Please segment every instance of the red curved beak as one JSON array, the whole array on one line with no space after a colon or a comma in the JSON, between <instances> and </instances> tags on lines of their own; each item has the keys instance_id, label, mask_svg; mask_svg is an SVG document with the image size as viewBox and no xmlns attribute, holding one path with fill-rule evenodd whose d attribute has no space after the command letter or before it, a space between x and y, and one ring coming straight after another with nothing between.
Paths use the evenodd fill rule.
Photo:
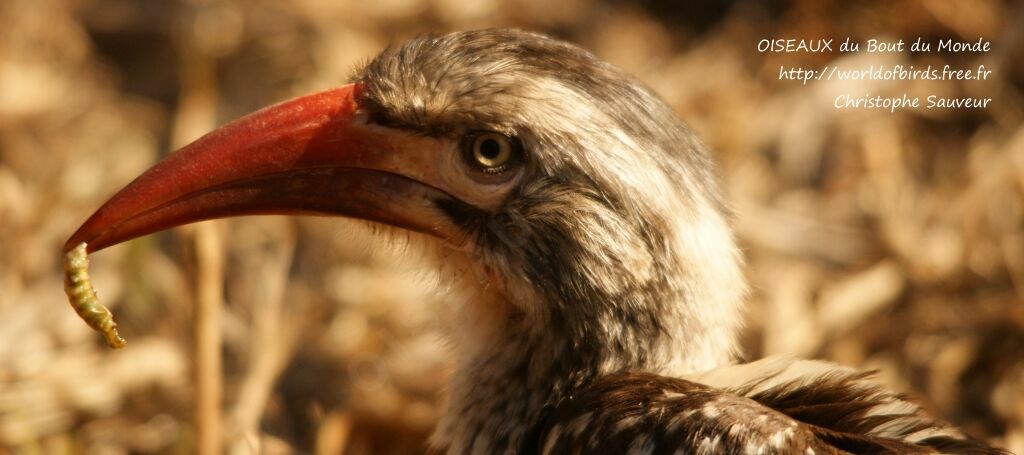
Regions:
<instances>
[{"instance_id":1,"label":"red curved beak","mask_svg":"<svg viewBox=\"0 0 1024 455\"><path fill-rule=\"evenodd\" d=\"M97 210L66 242L65 252L84 242L90 252L150 233L201 220L252 214L297 214L346 216L380 222L452 240L461 232L436 206L440 200L454 198L439 188L436 159L444 144L438 139L414 135L368 123L356 102L361 86L353 84L287 101L238 119L178 150L134 180Z\"/></svg>"}]
</instances>

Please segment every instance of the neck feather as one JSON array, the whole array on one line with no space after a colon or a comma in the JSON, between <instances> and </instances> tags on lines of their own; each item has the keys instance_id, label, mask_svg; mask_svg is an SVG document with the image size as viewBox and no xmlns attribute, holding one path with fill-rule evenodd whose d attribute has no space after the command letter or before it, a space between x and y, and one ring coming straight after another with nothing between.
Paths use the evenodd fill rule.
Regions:
<instances>
[{"instance_id":1,"label":"neck feather","mask_svg":"<svg viewBox=\"0 0 1024 455\"><path fill-rule=\"evenodd\" d=\"M636 289L640 295L621 295L622 299L661 301L658 314L650 314L656 330L633 317L621 318L610 312L602 320L589 322L585 330L566 327L571 323L557 313L543 315L528 311L538 303L517 301L544 297L528 290L508 289L508 283L483 270L470 257L458 262L448 255L445 262L454 272L449 274L456 309L450 333L455 351L456 365L443 418L434 435L434 445L448 448L449 453L493 453L520 446L542 416L545 407L555 405L575 388L601 375L626 371L644 372L674 376L711 369L731 363L735 355L735 340L745 288L731 235L721 218L713 217L681 228L673 241L677 248L685 246L684 264L689 257L719 258L704 262L702 267L687 267L676 278L653 289Z\"/></svg>"}]
</instances>

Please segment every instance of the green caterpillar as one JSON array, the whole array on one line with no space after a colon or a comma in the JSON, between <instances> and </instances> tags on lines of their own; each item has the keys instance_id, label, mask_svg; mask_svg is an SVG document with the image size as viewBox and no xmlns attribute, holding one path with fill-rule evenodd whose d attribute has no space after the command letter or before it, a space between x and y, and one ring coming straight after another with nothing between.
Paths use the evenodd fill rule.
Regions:
<instances>
[{"instance_id":1,"label":"green caterpillar","mask_svg":"<svg viewBox=\"0 0 1024 455\"><path fill-rule=\"evenodd\" d=\"M86 249L86 243L83 242L66 253L64 260L65 279L64 283L65 291L74 310L89 326L103 334L108 345L113 348L123 348L127 342L118 334L117 326L109 309L99 303L96 293L91 284L88 269L89 262Z\"/></svg>"}]
</instances>

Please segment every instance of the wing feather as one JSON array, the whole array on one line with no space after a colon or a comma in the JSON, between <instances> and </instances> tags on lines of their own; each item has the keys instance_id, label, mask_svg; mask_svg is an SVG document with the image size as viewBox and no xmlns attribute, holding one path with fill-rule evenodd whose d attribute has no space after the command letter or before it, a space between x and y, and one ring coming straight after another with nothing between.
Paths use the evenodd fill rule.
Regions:
<instances>
[{"instance_id":1,"label":"wing feather","mask_svg":"<svg viewBox=\"0 0 1024 455\"><path fill-rule=\"evenodd\" d=\"M1007 453L972 439L951 426L932 417L904 397L881 388L870 381L867 374L819 362L768 360L734 368L733 373L749 374L741 380L720 371L704 373L685 379L642 373L623 373L601 377L551 407L535 431L528 453L555 454L623 453L630 454L795 453L800 454L877 453L923 453L1000 454Z\"/></svg>"}]
</instances>

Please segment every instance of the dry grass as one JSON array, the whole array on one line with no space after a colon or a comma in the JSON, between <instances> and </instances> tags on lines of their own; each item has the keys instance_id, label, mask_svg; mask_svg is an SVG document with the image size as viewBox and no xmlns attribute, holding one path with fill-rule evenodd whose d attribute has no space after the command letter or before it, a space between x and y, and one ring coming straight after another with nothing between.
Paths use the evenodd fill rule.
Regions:
<instances>
[{"instance_id":1,"label":"dry grass","mask_svg":"<svg viewBox=\"0 0 1024 455\"><path fill-rule=\"evenodd\" d=\"M94 255L93 280L131 345L113 353L71 312L62 294L60 245L101 202L171 148L222 122L277 100L344 82L354 66L394 41L421 32L511 25L546 31L576 41L641 78L670 101L715 149L723 167L755 287L746 339L750 358L779 353L819 357L874 370L890 386L926 397L925 404L973 433L1022 453L1024 445L1024 8L1009 1L801 2L769 9L750 2L683 8L666 2L538 1L391 0L379 2L183 0L175 3L116 0L5 0L0 5L0 309L0 450L31 453L189 453L217 434L232 452L405 453L420 451L434 420L448 360L436 327L436 296L402 257L369 247L370 233L346 220L258 218L223 221L220 243L194 228L159 234ZM783 56L756 53L755 42L762 37L846 37L987 37L997 48L991 54L948 57L954 64L991 66L997 75L991 82L837 83L800 85L776 79L779 64L820 66L835 57L856 65L942 63L937 56ZM988 110L915 112L835 111L829 98L840 91L881 93L947 93L996 99ZM201 407L224 430L194 428L197 397ZM193 334L196 320L213 325L223 344ZM201 318L222 287L224 304L215 319ZM207 382L222 368L223 402Z\"/></svg>"}]
</instances>

